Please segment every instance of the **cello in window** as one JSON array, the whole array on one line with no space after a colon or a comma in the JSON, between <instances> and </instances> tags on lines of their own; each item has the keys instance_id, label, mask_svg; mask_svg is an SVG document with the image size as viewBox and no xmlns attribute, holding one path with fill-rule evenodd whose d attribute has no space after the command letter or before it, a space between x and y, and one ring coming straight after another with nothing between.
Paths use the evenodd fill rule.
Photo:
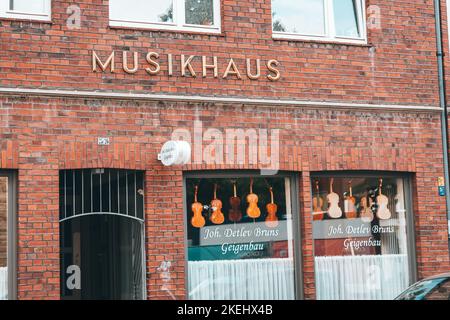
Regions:
<instances>
[{"instance_id":1,"label":"cello in window","mask_svg":"<svg viewBox=\"0 0 450 320\"><path fill-rule=\"evenodd\" d=\"M265 224L270 228L274 228L278 226L278 218L276 214L277 212L278 207L277 206L274 202L273 190L271 186L269 189L271 197L271 201L270 203L266 205L267 215L266 219L265 220Z\"/></svg>"},{"instance_id":2,"label":"cello in window","mask_svg":"<svg viewBox=\"0 0 450 320\"><path fill-rule=\"evenodd\" d=\"M318 221L323 220L324 216L324 212L322 209L324 202L321 196L320 197L319 186L319 181L316 180L315 182L316 192L316 196L313 197L313 221Z\"/></svg>"},{"instance_id":3,"label":"cello in window","mask_svg":"<svg viewBox=\"0 0 450 320\"><path fill-rule=\"evenodd\" d=\"M333 192L333 184L334 180L335 179L331 178L330 183L330 192L327 196L328 205L328 214L331 218L336 219L341 217L342 215L342 211L340 207L339 206L339 196L337 193Z\"/></svg>"},{"instance_id":4,"label":"cello in window","mask_svg":"<svg viewBox=\"0 0 450 320\"><path fill-rule=\"evenodd\" d=\"M360 205L360 217L363 222L368 223L372 222L374 218L374 216L371 208L373 204L372 199L368 196L367 192L362 198L361 196Z\"/></svg>"},{"instance_id":5,"label":"cello in window","mask_svg":"<svg viewBox=\"0 0 450 320\"><path fill-rule=\"evenodd\" d=\"M357 216L356 208L355 203L356 205L356 201L355 197L353 197L351 181L349 181L349 193L345 198L344 203L344 207L345 217L348 219L355 219Z\"/></svg>"},{"instance_id":6,"label":"cello in window","mask_svg":"<svg viewBox=\"0 0 450 320\"><path fill-rule=\"evenodd\" d=\"M387 208L388 204L389 200L388 200L387 196L383 195L382 192L382 179L380 179L379 186L379 194L376 198L376 200L378 207L376 214L377 217L381 220L386 220L391 218L391 213L388 207Z\"/></svg>"},{"instance_id":7,"label":"cello in window","mask_svg":"<svg viewBox=\"0 0 450 320\"><path fill-rule=\"evenodd\" d=\"M233 195L234 196L229 199L230 207L228 217L229 220L235 223L240 221L242 218L242 214L240 206L241 204L241 200L237 195L236 186L236 182L233 182Z\"/></svg>"}]
</instances>

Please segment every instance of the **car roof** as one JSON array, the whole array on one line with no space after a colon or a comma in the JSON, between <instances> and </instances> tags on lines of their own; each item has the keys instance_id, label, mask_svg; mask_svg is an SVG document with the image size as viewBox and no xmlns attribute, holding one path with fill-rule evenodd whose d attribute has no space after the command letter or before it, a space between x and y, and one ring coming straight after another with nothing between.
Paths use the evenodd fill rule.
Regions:
<instances>
[{"instance_id":1,"label":"car roof","mask_svg":"<svg viewBox=\"0 0 450 320\"><path fill-rule=\"evenodd\" d=\"M448 273L444 273L428 277L423 280L426 280L441 278L450 278L450 272L446 272Z\"/></svg>"}]
</instances>

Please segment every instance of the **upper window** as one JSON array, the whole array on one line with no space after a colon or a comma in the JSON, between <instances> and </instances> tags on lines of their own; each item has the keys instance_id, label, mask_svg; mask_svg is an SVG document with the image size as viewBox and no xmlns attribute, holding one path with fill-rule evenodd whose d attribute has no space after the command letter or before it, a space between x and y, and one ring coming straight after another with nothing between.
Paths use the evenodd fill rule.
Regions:
<instances>
[{"instance_id":1,"label":"upper window","mask_svg":"<svg viewBox=\"0 0 450 320\"><path fill-rule=\"evenodd\" d=\"M23 19L39 20L46 21L50 21L51 17L51 0L0 0L0 17Z\"/></svg>"},{"instance_id":2,"label":"upper window","mask_svg":"<svg viewBox=\"0 0 450 320\"><path fill-rule=\"evenodd\" d=\"M220 33L220 0L110 0L110 26L117 26L177 30Z\"/></svg>"},{"instance_id":3,"label":"upper window","mask_svg":"<svg viewBox=\"0 0 450 320\"><path fill-rule=\"evenodd\" d=\"M315 40L313 39L343 42L351 42L364 43L366 38L364 12L364 0L272 0L272 21L273 33L275 38L293 38L311 40Z\"/></svg>"}]
</instances>

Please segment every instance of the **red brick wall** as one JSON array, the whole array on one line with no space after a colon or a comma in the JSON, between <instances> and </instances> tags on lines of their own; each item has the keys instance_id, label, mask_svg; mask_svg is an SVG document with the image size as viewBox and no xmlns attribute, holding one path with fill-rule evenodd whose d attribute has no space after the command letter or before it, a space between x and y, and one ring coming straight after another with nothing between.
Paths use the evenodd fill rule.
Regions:
<instances>
[{"instance_id":1,"label":"red brick wall","mask_svg":"<svg viewBox=\"0 0 450 320\"><path fill-rule=\"evenodd\" d=\"M52 24L0 20L0 86L131 91L145 93L170 93L283 98L304 100L361 101L375 103L426 105L437 105L437 78L434 29L433 0L415 1L413 6L407 1L366 0L367 5L378 5L381 11L381 29L368 31L368 45L364 46L337 44L322 44L311 42L273 40L271 34L271 9L270 0L233 1L222 0L223 31L222 35L208 35L113 28L108 27L108 0L77 1L81 9L81 30L69 30L66 25L66 9L73 1L52 0ZM180 54L218 56L220 68L219 73L223 74L227 61L232 56L244 74L245 58L277 59L281 62L282 79L276 83L265 79L257 81L214 78L210 75L206 78L199 76L195 78L179 76ZM91 56L94 49L104 60L113 50L117 51L117 73L92 73ZM134 75L124 73L121 68L122 50L140 52L140 70ZM149 50L161 53L162 73L157 76L150 76L145 71L145 55ZM174 77L167 76L166 53L174 53L176 60ZM200 60L198 56L194 63L195 70L200 73Z\"/></svg>"},{"instance_id":2,"label":"red brick wall","mask_svg":"<svg viewBox=\"0 0 450 320\"><path fill-rule=\"evenodd\" d=\"M192 129L194 119L203 120L205 127L217 125L219 129L243 127L247 128L280 129L281 148L280 169L300 173L299 195L301 223L304 276L306 298L313 298L315 294L314 280L312 230L310 211L310 172L322 170L373 170L406 171L414 173L414 201L419 278L449 269L449 259L447 241L447 224L444 199L437 196L436 178L442 175L442 156L439 135L439 114L426 113L319 110L305 108L215 104L201 104L99 99L86 99L0 96L0 103L12 106L7 113L0 107L0 116L8 120L8 126L1 128L0 137L10 133L9 138L17 144L19 179L19 217L18 236L19 255L19 298L59 298L58 170L70 168L87 168L104 167L138 169L146 169L146 234L148 293L150 299L170 299L169 295L162 290L163 280L157 269L164 260L173 264L169 286L177 298L185 298L185 259L182 192L182 170L243 168L256 169L254 165L192 165L184 167L164 168L155 157L162 143L169 139L173 130L180 127ZM110 136L112 145L105 147L96 146L97 136ZM26 114L28 125L24 127L22 114Z\"/></svg>"},{"instance_id":3,"label":"red brick wall","mask_svg":"<svg viewBox=\"0 0 450 320\"><path fill-rule=\"evenodd\" d=\"M179 103L98 99L26 97L0 96L0 169L19 169L18 217L18 293L21 299L59 298L59 254L58 169L108 167L146 170L146 222L148 294L151 299L169 298L157 269L163 260L173 261L170 285L177 298L185 297L183 215L182 206L182 169L256 169L256 166L218 166L195 165L167 170L155 159L162 143L170 138L171 131L179 126L190 128L196 116L207 125L219 129L240 127L281 129L282 150L281 169L300 173L300 206L305 292L307 299L315 296L310 214L310 172L322 170L375 170L406 171L414 173L413 189L419 278L449 269L445 202L437 195L436 178L443 175L439 118L438 113L393 112L377 110L361 111L200 103ZM82 11L81 30L70 30L65 26L66 10L72 1L52 0L52 24L0 19L0 87L16 87L186 94L377 103L426 106L438 104L433 1L394 1L368 0L367 5L378 5L381 10L381 30L369 30L368 46L272 40L270 1L222 1L223 35L207 35L108 28L108 0L77 1ZM179 77L179 64L175 65L175 77L167 77L164 61L166 53L174 53L178 62L180 54L218 55L221 73L228 58L234 57L243 73L243 58L279 59L282 76L279 82L224 79ZM104 59L113 50L117 51L117 73L93 73L90 64L93 49ZM141 57L141 67L136 75L124 74L120 64L122 50L137 51ZM150 76L144 71L143 54L151 50L162 54L163 70L159 76ZM98 147L96 141L97 136L110 136L112 144L107 147ZM199 72L199 57L193 66Z\"/></svg>"}]
</instances>

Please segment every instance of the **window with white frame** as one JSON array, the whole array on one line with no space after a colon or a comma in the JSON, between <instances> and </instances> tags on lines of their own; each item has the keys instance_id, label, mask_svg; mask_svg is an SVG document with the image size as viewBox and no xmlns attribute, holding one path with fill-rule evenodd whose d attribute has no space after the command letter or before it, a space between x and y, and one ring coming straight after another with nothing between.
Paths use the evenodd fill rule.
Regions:
<instances>
[{"instance_id":1,"label":"window with white frame","mask_svg":"<svg viewBox=\"0 0 450 320\"><path fill-rule=\"evenodd\" d=\"M51 0L0 0L0 17L18 19L25 19L46 21L50 21L51 17Z\"/></svg>"},{"instance_id":2,"label":"window with white frame","mask_svg":"<svg viewBox=\"0 0 450 320\"><path fill-rule=\"evenodd\" d=\"M328 40L342 42L354 42L363 43L366 41L365 18L365 0L272 0L272 25L274 38L293 38L311 40Z\"/></svg>"},{"instance_id":3,"label":"window with white frame","mask_svg":"<svg viewBox=\"0 0 450 320\"><path fill-rule=\"evenodd\" d=\"M220 33L220 0L110 0L109 14L110 26L117 26L158 29L195 31L202 32L209 32Z\"/></svg>"}]
</instances>

